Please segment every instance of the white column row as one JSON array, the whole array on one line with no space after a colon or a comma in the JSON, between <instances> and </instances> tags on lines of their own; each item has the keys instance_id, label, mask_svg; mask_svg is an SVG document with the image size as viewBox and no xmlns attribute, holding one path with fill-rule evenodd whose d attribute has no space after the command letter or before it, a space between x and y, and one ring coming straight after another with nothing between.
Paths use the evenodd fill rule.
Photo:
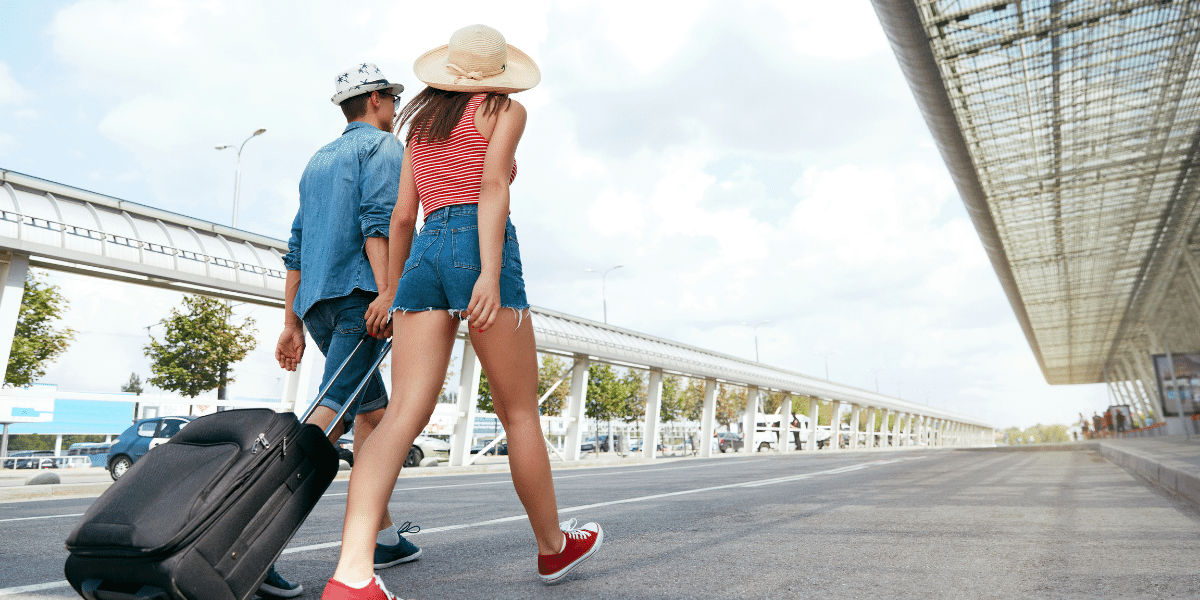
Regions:
<instances>
[{"instance_id":1,"label":"white column row","mask_svg":"<svg viewBox=\"0 0 1200 600\"><path fill-rule=\"evenodd\" d=\"M873 449L915 446L974 446L992 443L993 430L931 417L881 408L849 404L850 430L846 444L849 449ZM464 344L456 417L451 440L450 466L460 466L468 460L472 441L481 368L471 343L468 339ZM566 429L564 458L569 461L579 460L585 428L589 357L578 353L574 358L569 398L565 409ZM808 396L808 428L797 429L791 425L792 410L800 409L790 393L785 393L779 410L780 418L777 425L767 425L764 434L775 433L775 448L783 452L794 450L795 433L802 433L805 452L816 452L819 438L818 420L820 399ZM651 369L647 389L646 419L641 450L641 458L654 459L662 425L660 421L664 372L660 369ZM757 419L759 412L760 388L748 385L742 420L744 452L756 451L760 443L769 443L770 435L761 439ZM705 383L698 456L710 458L715 428L717 381L709 377ZM823 447L831 451L839 451L845 434L840 427L843 402L830 399L832 414L829 438ZM4 316L5 300L14 293L6 289L6 294L0 297L0 319ZM860 432L865 413L865 429Z\"/></svg>"}]
</instances>

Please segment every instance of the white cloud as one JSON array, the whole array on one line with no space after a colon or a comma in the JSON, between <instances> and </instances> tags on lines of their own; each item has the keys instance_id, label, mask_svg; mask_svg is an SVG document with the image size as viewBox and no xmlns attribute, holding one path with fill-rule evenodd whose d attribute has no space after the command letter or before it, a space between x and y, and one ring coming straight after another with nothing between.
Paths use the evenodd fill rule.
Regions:
<instances>
[{"instance_id":1,"label":"white cloud","mask_svg":"<svg viewBox=\"0 0 1200 600\"><path fill-rule=\"evenodd\" d=\"M18 83L12 75L10 66L6 63L0 60L0 107L21 104L32 98L33 94Z\"/></svg>"}]
</instances>

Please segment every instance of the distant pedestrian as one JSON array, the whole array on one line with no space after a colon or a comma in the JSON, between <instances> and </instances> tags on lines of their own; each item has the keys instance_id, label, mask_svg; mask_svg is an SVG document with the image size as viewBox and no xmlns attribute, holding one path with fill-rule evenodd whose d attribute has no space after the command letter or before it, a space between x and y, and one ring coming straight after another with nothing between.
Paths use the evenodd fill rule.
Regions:
<instances>
[{"instance_id":1,"label":"distant pedestrian","mask_svg":"<svg viewBox=\"0 0 1200 600\"><path fill-rule=\"evenodd\" d=\"M795 447L796 451L801 449L800 432L801 424L797 416L794 413L793 416L791 425L796 429L793 432Z\"/></svg>"},{"instance_id":2,"label":"distant pedestrian","mask_svg":"<svg viewBox=\"0 0 1200 600\"><path fill-rule=\"evenodd\" d=\"M1099 438L1103 430L1103 418L1095 411L1092 419L1093 423L1094 431L1094 437Z\"/></svg>"},{"instance_id":3,"label":"distant pedestrian","mask_svg":"<svg viewBox=\"0 0 1200 600\"><path fill-rule=\"evenodd\" d=\"M1126 418L1123 411L1118 409L1116 412L1116 431L1119 433L1124 433L1126 429Z\"/></svg>"},{"instance_id":4,"label":"distant pedestrian","mask_svg":"<svg viewBox=\"0 0 1200 600\"><path fill-rule=\"evenodd\" d=\"M1103 422L1104 428L1106 432L1106 437L1112 437L1114 429L1114 425L1112 413L1112 409L1110 408L1104 413L1103 418Z\"/></svg>"},{"instance_id":5,"label":"distant pedestrian","mask_svg":"<svg viewBox=\"0 0 1200 600\"><path fill-rule=\"evenodd\" d=\"M1080 422L1081 433L1085 439L1090 439L1090 435L1088 423L1088 419L1081 413L1079 413L1080 419L1079 424Z\"/></svg>"}]
</instances>

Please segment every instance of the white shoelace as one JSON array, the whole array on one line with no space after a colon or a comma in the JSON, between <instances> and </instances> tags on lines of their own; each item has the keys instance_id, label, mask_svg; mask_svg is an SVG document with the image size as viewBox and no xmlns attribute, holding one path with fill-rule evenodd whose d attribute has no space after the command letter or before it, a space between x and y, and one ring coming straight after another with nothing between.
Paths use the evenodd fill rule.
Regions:
<instances>
[{"instance_id":1,"label":"white shoelace","mask_svg":"<svg viewBox=\"0 0 1200 600\"><path fill-rule=\"evenodd\" d=\"M591 534L592 532L577 528L578 523L576 518L571 519L560 523L560 530L567 536L573 539L580 540L587 539Z\"/></svg>"},{"instance_id":2,"label":"white shoelace","mask_svg":"<svg viewBox=\"0 0 1200 600\"><path fill-rule=\"evenodd\" d=\"M587 539L591 533L587 531L580 529L573 529L564 531L565 535L573 539L580 540Z\"/></svg>"}]
</instances>

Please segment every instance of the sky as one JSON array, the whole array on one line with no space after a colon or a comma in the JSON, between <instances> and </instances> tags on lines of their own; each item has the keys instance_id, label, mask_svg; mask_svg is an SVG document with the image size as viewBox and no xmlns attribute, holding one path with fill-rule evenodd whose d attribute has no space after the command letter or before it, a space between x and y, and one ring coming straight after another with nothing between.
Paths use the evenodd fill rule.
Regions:
<instances>
[{"instance_id":1,"label":"sky","mask_svg":"<svg viewBox=\"0 0 1200 600\"><path fill-rule=\"evenodd\" d=\"M1070 422L1110 404L1103 385L1053 386L1046 384L868 2L793 1L690 2L686 12L672 2L579 1L418 3L363 0L352 3L243 0L99 0L31 2L0 0L0 167L221 224L231 222L236 156L214 146L240 143L259 127L268 131L245 144L238 227L285 240L298 205L297 184L310 155L340 134L346 121L329 101L337 73L358 62L373 62L411 98L423 85L412 75L412 61L470 23L490 24L539 63L543 82L515 96L530 112L517 154L520 171L512 187L512 219L520 233L528 296L534 305L599 321L606 298L609 324L749 359L792 370L895 396L982 419L1000 428ZM150 373L140 347L180 298L178 293L50 272L72 304L64 322L79 332L75 343L42 380L73 391L116 391L133 373ZM244 304L235 312L257 320L259 347L236 369L233 397L280 397L284 373L271 358L283 311Z\"/></svg>"}]
</instances>

